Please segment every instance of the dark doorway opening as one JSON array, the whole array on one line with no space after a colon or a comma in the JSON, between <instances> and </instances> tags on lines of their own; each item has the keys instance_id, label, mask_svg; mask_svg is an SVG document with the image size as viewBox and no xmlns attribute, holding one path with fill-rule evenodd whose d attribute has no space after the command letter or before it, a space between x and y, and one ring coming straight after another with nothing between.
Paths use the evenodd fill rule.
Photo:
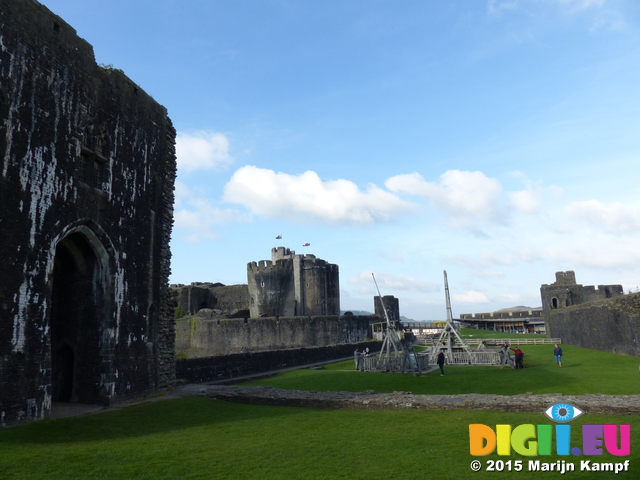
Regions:
<instances>
[{"instance_id":1,"label":"dark doorway opening","mask_svg":"<svg viewBox=\"0 0 640 480\"><path fill-rule=\"evenodd\" d=\"M74 402L92 404L104 403L100 395L100 332L104 317L104 309L102 299L101 267L97 257L85 235L78 233L73 233L59 242L56 248L53 272L51 312L52 402Z\"/></svg>"}]
</instances>

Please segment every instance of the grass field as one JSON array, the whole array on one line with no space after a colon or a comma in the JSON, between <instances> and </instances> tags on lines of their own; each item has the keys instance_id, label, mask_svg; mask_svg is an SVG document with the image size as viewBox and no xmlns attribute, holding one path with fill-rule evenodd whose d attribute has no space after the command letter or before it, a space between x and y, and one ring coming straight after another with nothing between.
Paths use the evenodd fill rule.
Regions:
<instances>
[{"instance_id":1,"label":"grass field","mask_svg":"<svg viewBox=\"0 0 640 480\"><path fill-rule=\"evenodd\" d=\"M473 457L469 454L468 424L479 423L488 425L553 424L543 413L511 413L484 411L344 411L240 405L203 398L158 401L76 418L41 421L0 430L0 479L289 479L367 479L383 477L398 479L432 478L437 479L488 478L519 479L561 478L558 472L528 472L528 459L550 462L564 460L580 469L580 461L619 462L630 460L631 470L615 475L611 472L567 472L571 479L640 478L640 418L627 416L583 415L572 422L572 446L581 446L581 424L631 424L631 456L615 457L607 453L600 457L548 456L524 457L520 455ZM565 346L565 366L558 369L552 355L552 346L528 346L525 351L525 370L494 367L446 367L447 375L443 377L430 373L422 377L396 374L355 372L351 361L331 365L322 370L301 370L253 383L312 390L342 390L411 391L423 393L461 393L468 391L509 394L532 392L639 394L638 359ZM486 472L487 461L523 461L523 472ZM480 459L485 467L480 473L470 471L470 461Z\"/></svg>"},{"instance_id":2,"label":"grass field","mask_svg":"<svg viewBox=\"0 0 640 480\"><path fill-rule=\"evenodd\" d=\"M546 335L536 334L516 334L492 331L479 329L461 328L460 333L463 337L478 338L497 338L501 339L508 338L546 338Z\"/></svg>"},{"instance_id":3,"label":"grass field","mask_svg":"<svg viewBox=\"0 0 640 480\"><path fill-rule=\"evenodd\" d=\"M359 479L382 478L407 479L516 478L520 479L557 478L561 475L526 471L528 458L516 454L506 457L472 457L469 453L468 425L472 423L514 425L552 423L541 414L509 413L478 411L343 411L239 405L203 398L186 398L151 403L84 417L36 422L25 426L7 428L0 431L0 476L3 480L22 479L154 479ZM640 420L636 417L583 415L572 423L573 435L572 445L580 445L579 424L586 423L631 424L631 457L588 457L602 462L631 461L631 471L622 473L615 478L637 478L640 471L640 456L634 447L637 443ZM470 462L479 458L486 467L488 460L520 460L525 462L525 472L470 472ZM612 478L592 472L571 472L570 478ZM533 458L553 463L561 457L553 455ZM577 464L586 457L562 457Z\"/></svg>"},{"instance_id":4,"label":"grass field","mask_svg":"<svg viewBox=\"0 0 640 480\"><path fill-rule=\"evenodd\" d=\"M278 388L323 391L341 390L352 391L374 390L379 392L407 391L424 394L488 393L508 395L527 393L560 393L568 395L580 395L590 393L617 395L631 395L640 394L640 375L638 371L640 359L630 356L618 355L563 345L563 368L557 367L553 354L553 345L531 345L521 347L524 353L524 370L515 370L510 368L471 366L445 367L445 377L439 377L439 371L434 370L420 377L414 377L410 374L355 372L353 360L330 365L321 370L296 370L275 377L249 382L250 385L266 385Z\"/></svg>"}]
</instances>

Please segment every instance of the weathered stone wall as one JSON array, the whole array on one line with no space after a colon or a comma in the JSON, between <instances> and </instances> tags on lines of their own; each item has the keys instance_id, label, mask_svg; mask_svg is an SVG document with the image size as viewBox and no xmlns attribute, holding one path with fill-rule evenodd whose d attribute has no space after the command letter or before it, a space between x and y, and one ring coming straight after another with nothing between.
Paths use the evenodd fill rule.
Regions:
<instances>
[{"instance_id":1,"label":"weathered stone wall","mask_svg":"<svg viewBox=\"0 0 640 480\"><path fill-rule=\"evenodd\" d=\"M172 286L173 295L177 298L177 303L181 310L187 315L195 315L199 310L206 309L215 309L226 315L236 315L240 313L245 313L245 318L248 314L249 308L249 291L247 285L234 285L226 286L218 283L214 284L199 283L195 283L187 286Z\"/></svg>"},{"instance_id":2,"label":"weathered stone wall","mask_svg":"<svg viewBox=\"0 0 640 480\"><path fill-rule=\"evenodd\" d=\"M92 47L59 17L34 0L2 0L0 6L0 212L2 274L0 281L0 415L3 425L47 416L53 400L107 403L157 390L175 381L173 314L168 308L169 244L172 222L175 171L174 130L165 110L120 71L96 65Z\"/></svg>"},{"instance_id":3,"label":"weathered stone wall","mask_svg":"<svg viewBox=\"0 0 640 480\"><path fill-rule=\"evenodd\" d=\"M354 349L358 347L361 351L368 347L374 352L378 351L381 347L381 342L372 341L350 344L335 345L320 347L304 348L222 355L203 358L185 359L177 359L177 378L193 383L200 383L209 381L231 379L243 376L278 370L296 366L305 365L343 358L353 357Z\"/></svg>"},{"instance_id":4,"label":"weathered stone wall","mask_svg":"<svg viewBox=\"0 0 640 480\"><path fill-rule=\"evenodd\" d=\"M311 347L360 342L371 336L369 324L373 321L379 321L378 317L349 315L339 316L288 317L234 318L225 318L213 317L212 311L204 310L197 315L176 320L176 355L192 358L241 353L307 347Z\"/></svg>"},{"instance_id":5,"label":"weathered stone wall","mask_svg":"<svg viewBox=\"0 0 640 480\"><path fill-rule=\"evenodd\" d=\"M399 301L395 296L390 295L386 295L382 297L382 302L380 296L374 296L374 311L375 315L381 319L381 321L386 321L385 309L390 321L396 321L400 320Z\"/></svg>"},{"instance_id":6,"label":"weathered stone wall","mask_svg":"<svg viewBox=\"0 0 640 480\"><path fill-rule=\"evenodd\" d=\"M550 310L547 317L547 331L551 337L562 338L563 343L602 351L635 356L640 356L640 293L634 293L595 303L574 306Z\"/></svg>"},{"instance_id":7,"label":"weathered stone wall","mask_svg":"<svg viewBox=\"0 0 640 480\"><path fill-rule=\"evenodd\" d=\"M300 255L285 247L276 247L272 249L272 257L270 261L251 262L247 264L247 272L250 301L250 315L254 317L275 316L294 316L339 315L340 311L339 276L339 269L337 265L329 263L310 254Z\"/></svg>"},{"instance_id":8,"label":"weathered stone wall","mask_svg":"<svg viewBox=\"0 0 640 480\"><path fill-rule=\"evenodd\" d=\"M570 271L564 272L556 272L556 282L550 285L544 284L541 287L541 297L545 316L552 310L557 309L604 300L623 294L623 289L621 285L600 285L596 288L595 286L585 286L576 283L576 279L575 272Z\"/></svg>"}]
</instances>

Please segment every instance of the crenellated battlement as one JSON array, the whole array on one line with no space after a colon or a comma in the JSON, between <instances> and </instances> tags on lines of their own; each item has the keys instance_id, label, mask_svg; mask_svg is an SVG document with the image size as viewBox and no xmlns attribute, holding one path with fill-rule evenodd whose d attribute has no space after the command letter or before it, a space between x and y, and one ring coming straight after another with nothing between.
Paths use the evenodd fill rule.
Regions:
<instances>
[{"instance_id":1,"label":"crenellated battlement","mask_svg":"<svg viewBox=\"0 0 640 480\"><path fill-rule=\"evenodd\" d=\"M568 271L564 272L556 272L555 277L556 275L556 280L555 285L574 285L577 283L575 273L574 271Z\"/></svg>"},{"instance_id":2,"label":"crenellated battlement","mask_svg":"<svg viewBox=\"0 0 640 480\"><path fill-rule=\"evenodd\" d=\"M251 301L250 313L252 317L269 316L334 315L339 314L339 275L338 266L318 258L312 254L299 255L289 248L283 247L271 248L271 261L265 260L247 263L248 282Z\"/></svg>"},{"instance_id":3,"label":"crenellated battlement","mask_svg":"<svg viewBox=\"0 0 640 480\"><path fill-rule=\"evenodd\" d=\"M271 251L272 261L275 262L281 260L294 259L298 259L302 261L311 261L317 258L312 254L296 254L295 251L285 247L274 247Z\"/></svg>"},{"instance_id":4,"label":"crenellated battlement","mask_svg":"<svg viewBox=\"0 0 640 480\"><path fill-rule=\"evenodd\" d=\"M288 249L290 248L282 247L274 247L271 251L272 261L275 261L285 259L293 258L295 255L295 251Z\"/></svg>"},{"instance_id":5,"label":"crenellated battlement","mask_svg":"<svg viewBox=\"0 0 640 480\"><path fill-rule=\"evenodd\" d=\"M599 301L608 299L612 297L625 294L621 285L599 285L596 287L592 285L586 286L576 283L576 279L574 271L568 271L566 272L556 272L556 282L550 285L544 284L541 287L541 293L543 308L547 315L550 311L587 303Z\"/></svg>"},{"instance_id":6,"label":"crenellated battlement","mask_svg":"<svg viewBox=\"0 0 640 480\"><path fill-rule=\"evenodd\" d=\"M276 271L283 270L287 268L287 262L282 260L273 261L271 260L262 260L258 261L254 261L247 263L247 270L256 273L263 273L269 271Z\"/></svg>"}]
</instances>

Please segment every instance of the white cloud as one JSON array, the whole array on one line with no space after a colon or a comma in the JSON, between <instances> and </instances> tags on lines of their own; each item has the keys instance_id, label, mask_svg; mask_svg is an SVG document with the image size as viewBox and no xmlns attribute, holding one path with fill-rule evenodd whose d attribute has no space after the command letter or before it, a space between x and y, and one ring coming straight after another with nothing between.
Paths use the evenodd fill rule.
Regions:
<instances>
[{"instance_id":1,"label":"white cloud","mask_svg":"<svg viewBox=\"0 0 640 480\"><path fill-rule=\"evenodd\" d=\"M564 207L564 218L569 221L577 222L588 228L598 231L602 231L617 234L623 234L636 233L640 232L640 209L634 207L630 207L620 203L605 204L596 200L577 202Z\"/></svg>"},{"instance_id":2,"label":"white cloud","mask_svg":"<svg viewBox=\"0 0 640 480\"><path fill-rule=\"evenodd\" d=\"M433 206L444 211L449 214L449 223L455 227L475 229L477 224L484 221L503 223L504 215L499 206L499 202L502 191L502 186L498 180L488 177L483 173L478 171L474 172L455 170L449 170L441 175L439 182L428 182L419 173L397 175L388 179L385 184L388 189L395 192L403 192L428 198Z\"/></svg>"},{"instance_id":3,"label":"white cloud","mask_svg":"<svg viewBox=\"0 0 640 480\"><path fill-rule=\"evenodd\" d=\"M475 290L471 290L463 294L456 294L452 296L452 300L456 303L461 304L477 304L490 303L489 298L483 293Z\"/></svg>"},{"instance_id":4,"label":"white cloud","mask_svg":"<svg viewBox=\"0 0 640 480\"><path fill-rule=\"evenodd\" d=\"M622 269L627 268L631 265L637 265L640 261L640 252L637 247L637 242L632 239L628 242L612 242L609 238L599 242L591 242L586 245L574 245L563 248L551 248L545 251L546 258L552 261L553 265L561 265L561 269L566 269L577 270L581 268L610 269Z\"/></svg>"},{"instance_id":5,"label":"white cloud","mask_svg":"<svg viewBox=\"0 0 640 480\"><path fill-rule=\"evenodd\" d=\"M178 166L180 171L188 173L199 170L206 170L225 167L234 162L229 153L229 141L222 133L199 131L191 134L179 132L176 137L176 153Z\"/></svg>"},{"instance_id":6,"label":"white cloud","mask_svg":"<svg viewBox=\"0 0 640 480\"><path fill-rule=\"evenodd\" d=\"M538 213L542 204L540 193L529 187L524 190L516 192L510 192L508 193L511 203L515 210L521 213L532 214Z\"/></svg>"},{"instance_id":7,"label":"white cloud","mask_svg":"<svg viewBox=\"0 0 640 480\"><path fill-rule=\"evenodd\" d=\"M513 254L509 254L502 252L499 254L487 251L480 252L474 252L472 256L468 256L458 255L445 257L447 262L455 265L467 268L480 269L486 269L495 266L512 266L517 265L518 261Z\"/></svg>"},{"instance_id":8,"label":"white cloud","mask_svg":"<svg viewBox=\"0 0 640 480\"><path fill-rule=\"evenodd\" d=\"M175 188L174 223L176 230L181 231L183 239L189 242L197 243L206 239L216 239L217 235L214 230L214 226L233 221L246 220L245 215L231 209L222 209L213 205L210 200L199 194L194 192L182 182L176 181Z\"/></svg>"},{"instance_id":9,"label":"white cloud","mask_svg":"<svg viewBox=\"0 0 640 480\"><path fill-rule=\"evenodd\" d=\"M375 273L375 278L383 296L392 294L391 291L410 291L426 293L440 290L440 286L433 282L426 282L419 279L386 273ZM372 293L378 295L373 281L372 272L368 271L363 271L356 277L351 277L348 281L352 284L362 286L361 293Z\"/></svg>"},{"instance_id":10,"label":"white cloud","mask_svg":"<svg viewBox=\"0 0 640 480\"><path fill-rule=\"evenodd\" d=\"M347 224L362 225L393 220L394 216L412 211L413 205L370 183L365 192L361 191L355 183L347 180L339 180L323 181L314 171L307 171L300 175L293 175L253 166L245 166L236 171L224 189L224 200L233 203L242 204L255 214L303 221L320 220L330 224Z\"/></svg>"}]
</instances>

